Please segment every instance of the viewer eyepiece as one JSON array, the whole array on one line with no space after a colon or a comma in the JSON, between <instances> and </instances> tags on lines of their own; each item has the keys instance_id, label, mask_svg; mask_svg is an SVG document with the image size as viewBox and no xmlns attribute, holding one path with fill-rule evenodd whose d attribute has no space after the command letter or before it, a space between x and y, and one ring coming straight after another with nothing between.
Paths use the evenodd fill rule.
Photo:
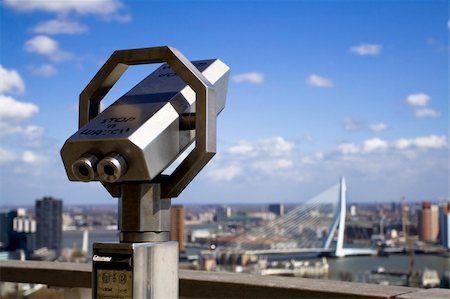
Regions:
<instances>
[{"instance_id":1,"label":"viewer eyepiece","mask_svg":"<svg viewBox=\"0 0 450 299\"><path fill-rule=\"evenodd\" d=\"M73 163L71 167L73 173L77 179L84 182L88 182L93 181L96 175L96 165L98 161L98 159L95 155L88 153L86 153Z\"/></svg>"},{"instance_id":2,"label":"viewer eyepiece","mask_svg":"<svg viewBox=\"0 0 450 299\"><path fill-rule=\"evenodd\" d=\"M97 166L98 173L100 180L109 183L113 183L120 179L127 171L127 164L124 158L120 154L114 153L110 153L98 163L98 168Z\"/></svg>"}]
</instances>

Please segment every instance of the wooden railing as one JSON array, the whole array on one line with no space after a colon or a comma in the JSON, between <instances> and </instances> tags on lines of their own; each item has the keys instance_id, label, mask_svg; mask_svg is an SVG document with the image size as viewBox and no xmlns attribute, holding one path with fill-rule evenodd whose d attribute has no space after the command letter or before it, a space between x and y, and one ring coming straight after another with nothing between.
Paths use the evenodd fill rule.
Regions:
<instances>
[{"instance_id":1,"label":"wooden railing","mask_svg":"<svg viewBox=\"0 0 450 299\"><path fill-rule=\"evenodd\" d=\"M407 299L450 299L450 290L444 289L423 289L348 282L300 278L259 276L255 275L185 270L179 270L180 284L180 298L187 298L384 298ZM54 287L81 288L91 288L91 265L85 264L46 262L21 261L0 261L0 281L45 284Z\"/></svg>"}]
</instances>

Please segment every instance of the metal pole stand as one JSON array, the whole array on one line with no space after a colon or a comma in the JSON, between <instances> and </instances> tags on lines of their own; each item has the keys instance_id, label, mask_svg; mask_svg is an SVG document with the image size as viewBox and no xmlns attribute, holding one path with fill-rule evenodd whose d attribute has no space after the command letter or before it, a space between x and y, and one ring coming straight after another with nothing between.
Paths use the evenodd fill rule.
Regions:
<instances>
[{"instance_id":1,"label":"metal pole stand","mask_svg":"<svg viewBox=\"0 0 450 299\"><path fill-rule=\"evenodd\" d=\"M119 215L120 243L94 243L93 248L93 298L178 298L178 241L169 241L170 225L170 199L160 199L160 184L136 184L128 183L121 186L121 196L119 200Z\"/></svg>"}]
</instances>

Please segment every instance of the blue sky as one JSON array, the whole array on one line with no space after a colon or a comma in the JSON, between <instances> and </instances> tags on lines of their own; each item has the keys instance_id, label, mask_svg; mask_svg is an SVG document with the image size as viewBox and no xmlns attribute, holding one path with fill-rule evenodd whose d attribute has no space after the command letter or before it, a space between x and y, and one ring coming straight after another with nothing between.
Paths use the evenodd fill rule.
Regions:
<instances>
[{"instance_id":1,"label":"blue sky","mask_svg":"<svg viewBox=\"0 0 450 299\"><path fill-rule=\"evenodd\" d=\"M175 202L179 203L268 202L302 202L337 182L342 174L346 176L350 201L393 201L405 196L410 200L449 198L449 1L129 1L109 0L87 1L56 1L2 0L1 5L0 131L1 205L32 204L36 198L47 195L63 198L67 204L116 203L98 183L72 183L67 180L58 151L66 139L76 131L78 95L114 50L165 45L174 46L190 59L219 58L231 67L227 107L219 117L218 136L218 153L213 160ZM140 66L129 69L105 100L106 104L117 98L153 70L155 66Z\"/></svg>"}]
</instances>

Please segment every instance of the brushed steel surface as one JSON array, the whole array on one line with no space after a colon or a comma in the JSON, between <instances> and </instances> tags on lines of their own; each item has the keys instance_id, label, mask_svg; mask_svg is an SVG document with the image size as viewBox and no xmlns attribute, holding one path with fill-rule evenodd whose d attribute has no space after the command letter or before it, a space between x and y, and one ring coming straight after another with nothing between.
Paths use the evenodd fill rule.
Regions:
<instances>
[{"instance_id":1,"label":"brushed steel surface","mask_svg":"<svg viewBox=\"0 0 450 299\"><path fill-rule=\"evenodd\" d=\"M79 124L80 130L67 140L61 151L65 167L69 180L81 180L71 168L72 164L86 153L91 153L101 159L111 152L119 153L127 163L128 171L115 180L106 180L107 176L94 176L93 180L100 180L113 196L117 196L117 190L107 183L115 182L120 183L142 181L150 182L159 176L189 145L195 141L195 148L189 155L175 170L171 176L158 179L162 185L163 197L176 197L199 172L216 152L216 116L224 108L227 90L229 68L219 60L215 59L190 62L176 49L169 47L150 48L115 51L80 95ZM99 115L99 103L130 65L167 62L134 87L101 113ZM189 124L186 128L182 115L188 115Z\"/></svg>"},{"instance_id":2,"label":"brushed steel surface","mask_svg":"<svg viewBox=\"0 0 450 299\"><path fill-rule=\"evenodd\" d=\"M165 298L170 299L178 298L179 291L178 270L178 243L173 241L166 242L134 243L95 243L93 249L94 260L93 261L93 279L92 286L93 298L102 298L98 293L103 293L104 298L110 297L119 298L125 298L131 294L133 298ZM97 273L102 273L108 277L106 283L111 289L102 290L103 285L102 276ZM132 278L132 283L128 284L119 278ZM116 286L120 291L114 290ZM113 281L117 278L117 282Z\"/></svg>"},{"instance_id":3,"label":"brushed steel surface","mask_svg":"<svg viewBox=\"0 0 450 299\"><path fill-rule=\"evenodd\" d=\"M119 230L121 231L120 242L140 242L163 241L164 236L167 236L170 231L170 215L171 199L161 199L160 184L145 184L137 183L133 184L129 183L127 184L122 184L121 198L119 200ZM167 234L161 234L165 231Z\"/></svg>"}]
</instances>

